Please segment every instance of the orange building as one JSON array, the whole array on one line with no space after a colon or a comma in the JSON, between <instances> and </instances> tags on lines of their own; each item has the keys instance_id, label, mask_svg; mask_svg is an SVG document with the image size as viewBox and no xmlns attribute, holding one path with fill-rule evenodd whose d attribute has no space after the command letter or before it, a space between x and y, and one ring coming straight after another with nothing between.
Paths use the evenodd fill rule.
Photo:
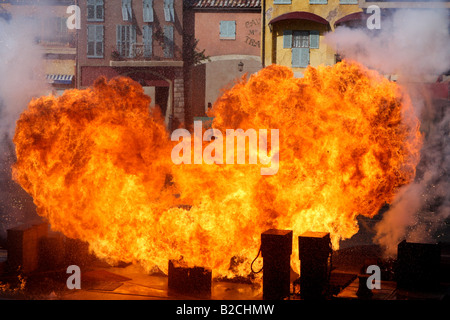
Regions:
<instances>
[{"instance_id":1,"label":"orange building","mask_svg":"<svg viewBox=\"0 0 450 320\"><path fill-rule=\"evenodd\" d=\"M203 53L203 59L197 59L187 71L190 85L187 97L192 109L192 117L204 116L209 104L213 104L225 88L231 86L235 80L241 78L245 73L252 74L261 69L261 0L220 0L216 1L202 0L186 0L185 17L184 21L186 33L190 35L191 41L191 46L197 42L196 51Z\"/></svg>"}]
</instances>

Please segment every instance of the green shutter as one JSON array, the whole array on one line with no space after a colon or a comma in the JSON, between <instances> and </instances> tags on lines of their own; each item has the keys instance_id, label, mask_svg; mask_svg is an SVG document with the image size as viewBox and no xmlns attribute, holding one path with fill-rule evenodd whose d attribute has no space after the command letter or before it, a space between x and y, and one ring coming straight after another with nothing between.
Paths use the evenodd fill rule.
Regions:
<instances>
[{"instance_id":1,"label":"green shutter","mask_svg":"<svg viewBox=\"0 0 450 320\"><path fill-rule=\"evenodd\" d=\"M122 0L122 18L125 22L126 21L128 20L128 16L126 6L126 1L124 0Z\"/></svg>"},{"instance_id":2,"label":"green shutter","mask_svg":"<svg viewBox=\"0 0 450 320\"><path fill-rule=\"evenodd\" d=\"M132 26L130 26L130 57L135 57L135 48L134 44L136 43L137 36L136 38L136 26L134 25Z\"/></svg>"},{"instance_id":3,"label":"green shutter","mask_svg":"<svg viewBox=\"0 0 450 320\"><path fill-rule=\"evenodd\" d=\"M171 11L173 11L173 1L172 4L172 9L171 6L171 1L169 0L164 0L164 11L165 21L170 22L172 21Z\"/></svg>"},{"instance_id":4,"label":"green shutter","mask_svg":"<svg viewBox=\"0 0 450 320\"><path fill-rule=\"evenodd\" d=\"M116 28L116 43L117 47L116 48L118 52L121 56L123 55L122 40L122 27L121 25L117 25Z\"/></svg>"},{"instance_id":5,"label":"green shutter","mask_svg":"<svg viewBox=\"0 0 450 320\"><path fill-rule=\"evenodd\" d=\"M95 54L95 25L88 25L87 28L87 39L88 37L87 46L87 56L94 56Z\"/></svg>"},{"instance_id":6,"label":"green shutter","mask_svg":"<svg viewBox=\"0 0 450 320\"><path fill-rule=\"evenodd\" d=\"M144 51L144 57L146 57L148 58L152 56L152 42L153 30L151 26L145 25L144 25L143 29L143 33Z\"/></svg>"},{"instance_id":7,"label":"green shutter","mask_svg":"<svg viewBox=\"0 0 450 320\"><path fill-rule=\"evenodd\" d=\"M226 33L226 25L225 21L220 21L220 37L224 37Z\"/></svg>"},{"instance_id":8,"label":"green shutter","mask_svg":"<svg viewBox=\"0 0 450 320\"><path fill-rule=\"evenodd\" d=\"M234 21L229 21L228 28L228 33L230 38L235 39L236 39L236 22Z\"/></svg>"},{"instance_id":9,"label":"green shutter","mask_svg":"<svg viewBox=\"0 0 450 320\"><path fill-rule=\"evenodd\" d=\"M315 30L311 30L310 33L310 48L314 49L318 49L319 47L319 31Z\"/></svg>"},{"instance_id":10,"label":"green shutter","mask_svg":"<svg viewBox=\"0 0 450 320\"><path fill-rule=\"evenodd\" d=\"M174 22L175 20L174 5L174 0L169 0L169 9L171 17L171 21Z\"/></svg>"},{"instance_id":11,"label":"green shutter","mask_svg":"<svg viewBox=\"0 0 450 320\"><path fill-rule=\"evenodd\" d=\"M309 48L292 48L292 67L306 68L309 64Z\"/></svg>"},{"instance_id":12,"label":"green shutter","mask_svg":"<svg viewBox=\"0 0 450 320\"><path fill-rule=\"evenodd\" d=\"M231 39L236 39L236 22L234 21L220 21L220 38Z\"/></svg>"},{"instance_id":13,"label":"green shutter","mask_svg":"<svg viewBox=\"0 0 450 320\"><path fill-rule=\"evenodd\" d=\"M143 0L143 21L146 22L153 22L154 19L153 14L153 0Z\"/></svg>"},{"instance_id":14,"label":"green shutter","mask_svg":"<svg viewBox=\"0 0 450 320\"><path fill-rule=\"evenodd\" d=\"M283 33L283 48L292 48L292 30L284 30Z\"/></svg>"},{"instance_id":15,"label":"green shutter","mask_svg":"<svg viewBox=\"0 0 450 320\"><path fill-rule=\"evenodd\" d=\"M103 30L103 25L96 25L96 34L95 55L98 57L102 57L104 48L103 47Z\"/></svg>"},{"instance_id":16,"label":"green shutter","mask_svg":"<svg viewBox=\"0 0 450 320\"><path fill-rule=\"evenodd\" d=\"M312 4L327 4L327 0L310 0L309 3Z\"/></svg>"},{"instance_id":17,"label":"green shutter","mask_svg":"<svg viewBox=\"0 0 450 320\"><path fill-rule=\"evenodd\" d=\"M174 45L173 40L174 42L173 35L174 37L173 30L173 26L164 26L164 37L165 41L164 50L164 57L167 58L173 58L173 51Z\"/></svg>"},{"instance_id":18,"label":"green shutter","mask_svg":"<svg viewBox=\"0 0 450 320\"><path fill-rule=\"evenodd\" d=\"M132 19L132 15L131 0L122 0L122 16L124 21L131 21Z\"/></svg>"},{"instance_id":19,"label":"green shutter","mask_svg":"<svg viewBox=\"0 0 450 320\"><path fill-rule=\"evenodd\" d=\"M95 41L95 25L88 25L88 41Z\"/></svg>"}]
</instances>

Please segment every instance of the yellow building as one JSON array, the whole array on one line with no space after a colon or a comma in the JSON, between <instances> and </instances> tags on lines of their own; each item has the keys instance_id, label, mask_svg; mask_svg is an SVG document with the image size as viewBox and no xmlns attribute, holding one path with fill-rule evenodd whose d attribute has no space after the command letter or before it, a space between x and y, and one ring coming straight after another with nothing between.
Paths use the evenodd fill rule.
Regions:
<instances>
[{"instance_id":1,"label":"yellow building","mask_svg":"<svg viewBox=\"0 0 450 320\"><path fill-rule=\"evenodd\" d=\"M336 26L342 23L348 24L354 21L361 24L362 10L358 5L358 0L266 0L262 2L263 36L262 58L264 65L277 64L292 67L294 72L299 73L303 72L308 65L316 67L321 64L331 65L336 63L336 52L323 41L324 35L328 32L333 31Z\"/></svg>"}]
</instances>

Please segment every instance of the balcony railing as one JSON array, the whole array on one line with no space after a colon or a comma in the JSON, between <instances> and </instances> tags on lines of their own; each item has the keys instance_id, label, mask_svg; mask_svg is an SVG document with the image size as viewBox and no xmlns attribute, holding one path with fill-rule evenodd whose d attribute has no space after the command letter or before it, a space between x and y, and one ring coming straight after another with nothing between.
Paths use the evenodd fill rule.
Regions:
<instances>
[{"instance_id":1,"label":"balcony railing","mask_svg":"<svg viewBox=\"0 0 450 320\"><path fill-rule=\"evenodd\" d=\"M116 50L113 51L112 58L114 60L149 60L153 58L152 53L150 49L146 47L144 43L132 43L129 51L128 48L126 48L122 47L122 52L120 52Z\"/></svg>"}]
</instances>

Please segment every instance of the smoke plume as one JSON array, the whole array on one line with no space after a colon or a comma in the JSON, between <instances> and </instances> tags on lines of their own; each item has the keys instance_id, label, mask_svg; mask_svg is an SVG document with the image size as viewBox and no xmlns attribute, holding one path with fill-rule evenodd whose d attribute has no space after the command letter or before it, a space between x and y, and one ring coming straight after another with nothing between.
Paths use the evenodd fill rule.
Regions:
<instances>
[{"instance_id":1,"label":"smoke plume","mask_svg":"<svg viewBox=\"0 0 450 320\"><path fill-rule=\"evenodd\" d=\"M6 230L17 225L35 214L32 200L18 184L13 181L11 175L11 166L15 161L15 153L12 141L16 121L21 113L25 109L32 98L48 92L43 70L43 50L36 42L36 30L40 30L35 24L34 20L29 18L14 18L4 19L0 17L0 150L0 240L5 238Z\"/></svg>"},{"instance_id":2,"label":"smoke plume","mask_svg":"<svg viewBox=\"0 0 450 320\"><path fill-rule=\"evenodd\" d=\"M400 189L396 198L375 228L376 233L374 241L384 247L386 255L395 256L398 243L405 239L412 242L440 241L445 234L450 214L450 150L449 139L450 117L450 101L446 99L437 99L429 89L439 76L450 70L450 47L449 24L447 10L429 10L406 9L397 11L388 17L381 18L381 30L370 30L365 28L355 29L340 27L326 36L326 42L332 46L345 58L357 61L386 75L396 74L398 83L408 90L411 97L417 114L420 118L424 142L421 152L421 161L418 166L415 182Z\"/></svg>"}]
</instances>

